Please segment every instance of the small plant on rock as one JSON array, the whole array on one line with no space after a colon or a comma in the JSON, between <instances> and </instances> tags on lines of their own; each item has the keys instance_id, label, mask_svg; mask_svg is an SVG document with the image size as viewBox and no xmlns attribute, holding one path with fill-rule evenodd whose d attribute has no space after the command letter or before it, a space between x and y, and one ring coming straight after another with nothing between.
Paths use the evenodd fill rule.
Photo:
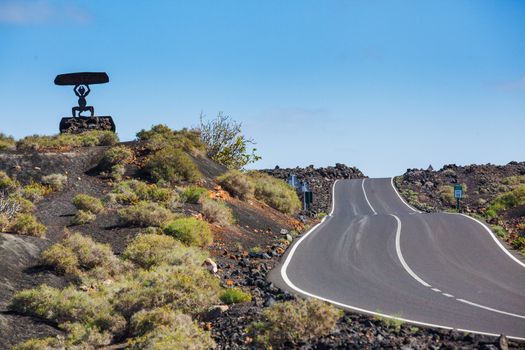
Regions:
<instances>
[{"instance_id":1,"label":"small plant on rock","mask_svg":"<svg viewBox=\"0 0 525 350\"><path fill-rule=\"evenodd\" d=\"M204 187L196 186L192 185L185 188L184 189L181 194L181 199L185 202L195 204L199 203L201 199L207 193L207 189L203 188Z\"/></svg>"},{"instance_id":2,"label":"small plant on rock","mask_svg":"<svg viewBox=\"0 0 525 350\"><path fill-rule=\"evenodd\" d=\"M193 161L185 152L180 149L169 146L162 149L149 156L145 163L144 170L153 180L172 184L182 181L196 182L198 180L202 177L197 167Z\"/></svg>"},{"instance_id":3,"label":"small plant on rock","mask_svg":"<svg viewBox=\"0 0 525 350\"><path fill-rule=\"evenodd\" d=\"M132 206L118 210L119 221L122 226L132 226L145 227L154 226L159 227L172 218L173 214L166 208L154 202L142 201Z\"/></svg>"},{"instance_id":4,"label":"small plant on rock","mask_svg":"<svg viewBox=\"0 0 525 350\"><path fill-rule=\"evenodd\" d=\"M252 300L252 298L250 294L243 291L237 288L229 288L221 294L220 299L223 303L228 304L233 304L237 303L248 302Z\"/></svg>"},{"instance_id":5,"label":"small plant on rock","mask_svg":"<svg viewBox=\"0 0 525 350\"><path fill-rule=\"evenodd\" d=\"M47 230L46 226L38 222L34 216L30 214L20 213L14 219L12 223L8 229L9 232L17 234L33 236L43 238Z\"/></svg>"},{"instance_id":6,"label":"small plant on rock","mask_svg":"<svg viewBox=\"0 0 525 350\"><path fill-rule=\"evenodd\" d=\"M245 200L254 197L255 187L253 180L238 170L231 170L217 178L218 183L227 191L232 195L240 199Z\"/></svg>"},{"instance_id":7,"label":"small plant on rock","mask_svg":"<svg viewBox=\"0 0 525 350\"><path fill-rule=\"evenodd\" d=\"M91 196L86 194L79 194L74 197L72 202L77 209L92 213L97 214L104 210L104 206L100 199Z\"/></svg>"},{"instance_id":8,"label":"small plant on rock","mask_svg":"<svg viewBox=\"0 0 525 350\"><path fill-rule=\"evenodd\" d=\"M234 221L232 211L224 202L210 199L206 199L202 201L201 207L203 215L209 222L216 223L220 225L231 225Z\"/></svg>"},{"instance_id":9,"label":"small plant on rock","mask_svg":"<svg viewBox=\"0 0 525 350\"><path fill-rule=\"evenodd\" d=\"M48 185L50 187L55 191L60 191L63 189L67 182L67 176L62 174L49 174L51 175L44 176L41 181L44 185Z\"/></svg>"}]
</instances>

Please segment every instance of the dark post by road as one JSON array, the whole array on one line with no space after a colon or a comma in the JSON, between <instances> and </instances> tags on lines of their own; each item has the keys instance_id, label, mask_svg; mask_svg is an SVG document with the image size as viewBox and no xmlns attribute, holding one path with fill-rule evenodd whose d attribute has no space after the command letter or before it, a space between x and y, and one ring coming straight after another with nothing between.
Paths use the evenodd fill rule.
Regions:
<instances>
[{"instance_id":1,"label":"dark post by road","mask_svg":"<svg viewBox=\"0 0 525 350\"><path fill-rule=\"evenodd\" d=\"M456 199L456 208L459 213L460 211L460 200L462 197L463 189L461 184L457 184L455 185L454 186L454 196Z\"/></svg>"}]
</instances>

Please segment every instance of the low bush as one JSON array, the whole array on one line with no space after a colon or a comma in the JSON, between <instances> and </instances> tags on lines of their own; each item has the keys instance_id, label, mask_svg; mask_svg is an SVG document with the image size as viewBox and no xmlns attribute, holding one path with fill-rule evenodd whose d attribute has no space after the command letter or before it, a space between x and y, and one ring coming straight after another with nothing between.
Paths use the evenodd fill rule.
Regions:
<instances>
[{"instance_id":1,"label":"low bush","mask_svg":"<svg viewBox=\"0 0 525 350\"><path fill-rule=\"evenodd\" d=\"M456 200L454 196L454 187L449 185L444 185L439 188L439 193L441 201L445 204L449 206L455 206L456 204Z\"/></svg>"},{"instance_id":2,"label":"low bush","mask_svg":"<svg viewBox=\"0 0 525 350\"><path fill-rule=\"evenodd\" d=\"M15 191L19 186L18 182L7 175L4 171L0 171L0 191L3 191L7 193L11 193Z\"/></svg>"},{"instance_id":3,"label":"low bush","mask_svg":"<svg viewBox=\"0 0 525 350\"><path fill-rule=\"evenodd\" d=\"M492 230L497 236L501 238L505 238L508 237L508 234L506 230L502 227L498 225L492 225Z\"/></svg>"},{"instance_id":4,"label":"low bush","mask_svg":"<svg viewBox=\"0 0 525 350\"><path fill-rule=\"evenodd\" d=\"M517 238L513 240L512 240L511 244L514 249L518 250L522 251L521 250L525 249L525 237L523 236L521 236Z\"/></svg>"},{"instance_id":5,"label":"low bush","mask_svg":"<svg viewBox=\"0 0 525 350\"><path fill-rule=\"evenodd\" d=\"M139 269L135 271L127 278L128 283L113 296L112 301L116 309L126 317L130 317L140 310L149 309L165 306L169 306L175 310L195 315L205 310L211 305L217 303L220 289L219 280L212 275L204 268L192 265L180 265L174 266L162 265L154 269L149 270Z\"/></svg>"},{"instance_id":6,"label":"low bush","mask_svg":"<svg viewBox=\"0 0 525 350\"><path fill-rule=\"evenodd\" d=\"M132 317L131 322L131 333L138 338L130 340L131 349L181 349L204 350L215 347L209 332L203 330L192 320L190 316L173 310L167 307L163 307L148 311L144 310L139 312Z\"/></svg>"},{"instance_id":7,"label":"low bush","mask_svg":"<svg viewBox=\"0 0 525 350\"><path fill-rule=\"evenodd\" d=\"M142 201L129 207L118 210L119 223L124 226L150 227L149 226L159 227L172 218L173 214L166 208L154 202Z\"/></svg>"},{"instance_id":8,"label":"low bush","mask_svg":"<svg viewBox=\"0 0 525 350\"><path fill-rule=\"evenodd\" d=\"M9 232L17 234L33 236L43 238L47 230L46 226L38 222L34 216L30 214L20 213L15 216L12 223L8 229Z\"/></svg>"},{"instance_id":9,"label":"low bush","mask_svg":"<svg viewBox=\"0 0 525 350\"><path fill-rule=\"evenodd\" d=\"M34 203L41 201L45 195L49 194L49 193L53 190L49 187L35 182L31 182L30 184L23 187L21 193L23 197L24 198Z\"/></svg>"},{"instance_id":10,"label":"low bush","mask_svg":"<svg viewBox=\"0 0 525 350\"><path fill-rule=\"evenodd\" d=\"M250 176L255 181L255 197L277 210L287 214L292 214L298 211L301 207L301 203L295 190L285 182L279 179L277 179L266 174L251 171Z\"/></svg>"},{"instance_id":11,"label":"low bush","mask_svg":"<svg viewBox=\"0 0 525 350\"><path fill-rule=\"evenodd\" d=\"M106 150L103 155L99 163L99 167L104 170L111 170L115 166L123 166L128 163L133 159L133 151L129 148L123 145L117 145Z\"/></svg>"},{"instance_id":12,"label":"low bush","mask_svg":"<svg viewBox=\"0 0 525 350\"><path fill-rule=\"evenodd\" d=\"M188 203L196 204L200 202L201 198L207 194L207 189L206 189L202 187L192 185L185 188L184 189L181 194L181 200Z\"/></svg>"},{"instance_id":13,"label":"low bush","mask_svg":"<svg viewBox=\"0 0 525 350\"><path fill-rule=\"evenodd\" d=\"M96 219L96 214L93 213L89 211L82 210L78 210L75 214L71 221L72 226L73 225L82 225L90 223L95 221Z\"/></svg>"},{"instance_id":14,"label":"low bush","mask_svg":"<svg viewBox=\"0 0 525 350\"><path fill-rule=\"evenodd\" d=\"M55 323L59 325L69 322L88 323L102 330L108 330L114 333L119 333L124 330L126 323L123 317L113 312L111 305L105 295L76 290L74 286L69 286L62 289L53 288L46 285L41 285L34 289L24 290L16 293L9 304L8 309L17 313L41 318Z\"/></svg>"},{"instance_id":15,"label":"low bush","mask_svg":"<svg viewBox=\"0 0 525 350\"><path fill-rule=\"evenodd\" d=\"M520 186L509 192L502 194L492 201L485 214L490 218L497 216L501 211L507 210L513 208L517 206L525 205L525 185L520 185Z\"/></svg>"},{"instance_id":16,"label":"low bush","mask_svg":"<svg viewBox=\"0 0 525 350\"><path fill-rule=\"evenodd\" d=\"M208 245L212 242L213 238L209 225L205 222L191 217L186 217L171 221L164 226L164 233L171 236L189 246L197 246L204 247Z\"/></svg>"},{"instance_id":17,"label":"low bush","mask_svg":"<svg viewBox=\"0 0 525 350\"><path fill-rule=\"evenodd\" d=\"M217 200L207 199L202 201L201 207L202 213L207 220L213 223L216 223L220 225L228 225L233 223L234 221L232 210L223 202Z\"/></svg>"},{"instance_id":18,"label":"low bush","mask_svg":"<svg viewBox=\"0 0 525 350\"><path fill-rule=\"evenodd\" d=\"M81 210L95 214L97 214L104 210L104 207L100 199L91 196L86 194L77 194L73 199L73 205L79 210Z\"/></svg>"},{"instance_id":19,"label":"low bush","mask_svg":"<svg viewBox=\"0 0 525 350\"><path fill-rule=\"evenodd\" d=\"M8 215L0 212L0 233L4 232L8 232L7 231L10 225L10 221Z\"/></svg>"},{"instance_id":20,"label":"low bush","mask_svg":"<svg viewBox=\"0 0 525 350\"><path fill-rule=\"evenodd\" d=\"M51 246L44 251L41 256L41 260L45 264L54 266L60 272L71 273L79 276L83 272L90 272L96 270L96 275L105 277L118 275L125 267L113 253L109 245L96 242L89 236L85 236L79 233L73 233L62 241Z\"/></svg>"},{"instance_id":21,"label":"low bush","mask_svg":"<svg viewBox=\"0 0 525 350\"><path fill-rule=\"evenodd\" d=\"M266 346L272 346L276 348L285 348L286 344L295 344L327 335L334 327L338 319L343 316L343 311L339 310L327 303L314 299L298 300L276 303L263 311L263 321L252 323L250 330L254 335L257 343Z\"/></svg>"},{"instance_id":22,"label":"low bush","mask_svg":"<svg viewBox=\"0 0 525 350\"><path fill-rule=\"evenodd\" d=\"M187 247L182 244L171 236L155 234L142 234L133 239L126 248L123 254L123 258L128 260L141 267L147 269L164 264L173 265L182 265L180 264L200 266L207 256L202 250L191 247Z\"/></svg>"},{"instance_id":23,"label":"low bush","mask_svg":"<svg viewBox=\"0 0 525 350\"><path fill-rule=\"evenodd\" d=\"M52 136L42 136L38 135L28 136L18 141L16 144L17 149L22 150L35 150L39 151L50 150L65 150L78 147L101 146L110 146L115 144L118 142L118 138L116 134L110 131L101 131L95 130L77 134L73 134L65 133Z\"/></svg>"},{"instance_id":24,"label":"low bush","mask_svg":"<svg viewBox=\"0 0 525 350\"><path fill-rule=\"evenodd\" d=\"M167 188L160 187L155 184L150 184L134 179L133 180L125 181L118 183L111 193L113 199L116 203L123 204L135 204L141 201L150 201L162 203L170 201L175 195L173 191Z\"/></svg>"},{"instance_id":25,"label":"low bush","mask_svg":"<svg viewBox=\"0 0 525 350\"><path fill-rule=\"evenodd\" d=\"M15 139L11 136L9 136L5 134L0 132L0 151L5 150L14 150L16 147Z\"/></svg>"},{"instance_id":26,"label":"low bush","mask_svg":"<svg viewBox=\"0 0 525 350\"><path fill-rule=\"evenodd\" d=\"M18 193L14 193L8 197L8 201L12 203L11 205L17 207L17 213L24 213L29 214L33 212L35 207L33 203L29 200L24 198L19 194Z\"/></svg>"},{"instance_id":27,"label":"low bush","mask_svg":"<svg viewBox=\"0 0 525 350\"><path fill-rule=\"evenodd\" d=\"M104 210L104 206L101 200L95 197L85 194L78 194L73 198L72 203L77 209L79 211L87 213L94 214L92 215L98 214Z\"/></svg>"},{"instance_id":28,"label":"low bush","mask_svg":"<svg viewBox=\"0 0 525 350\"><path fill-rule=\"evenodd\" d=\"M201 142L199 132L194 130L183 129L179 131L174 131L165 125L154 125L149 131L143 130L137 133L137 138L142 141L146 141L146 148L153 152L168 147L172 147L179 148L194 154L203 154L205 151L205 145Z\"/></svg>"},{"instance_id":29,"label":"low bush","mask_svg":"<svg viewBox=\"0 0 525 350\"><path fill-rule=\"evenodd\" d=\"M233 304L237 303L248 302L252 300L252 298L250 294L243 291L237 288L230 288L226 290L220 295L220 299L223 303L228 304Z\"/></svg>"},{"instance_id":30,"label":"low bush","mask_svg":"<svg viewBox=\"0 0 525 350\"><path fill-rule=\"evenodd\" d=\"M227 191L232 195L238 198L243 200L248 199L253 197L255 192L255 186L253 180L241 172L237 170L231 170L217 178L218 183Z\"/></svg>"},{"instance_id":31,"label":"low bush","mask_svg":"<svg viewBox=\"0 0 525 350\"><path fill-rule=\"evenodd\" d=\"M185 152L180 149L170 146L157 151L147 158L144 167L144 171L154 180L158 182L163 182L173 184L182 181L196 182L198 180L202 177L197 167L193 161Z\"/></svg>"},{"instance_id":32,"label":"low bush","mask_svg":"<svg viewBox=\"0 0 525 350\"><path fill-rule=\"evenodd\" d=\"M53 189L55 191L60 191L63 189L67 182L67 176L62 174L49 174L51 175L44 176L41 181L43 185L47 185Z\"/></svg>"}]
</instances>

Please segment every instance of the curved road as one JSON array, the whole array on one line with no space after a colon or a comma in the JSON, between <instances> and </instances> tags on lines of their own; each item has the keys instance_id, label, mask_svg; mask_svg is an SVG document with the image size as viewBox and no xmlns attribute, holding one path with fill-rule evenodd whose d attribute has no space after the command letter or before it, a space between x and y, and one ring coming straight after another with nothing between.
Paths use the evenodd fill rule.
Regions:
<instances>
[{"instance_id":1,"label":"curved road","mask_svg":"<svg viewBox=\"0 0 525 350\"><path fill-rule=\"evenodd\" d=\"M334 200L332 213L320 224L299 239L289 250L280 267L273 270L270 279L283 289L325 300L342 307L362 312L393 317L413 323L487 334L505 334L512 337L525 338L525 264L506 250L487 228L478 221L462 215L442 213L421 213L405 204L394 188L391 179L339 180L334 186Z\"/></svg>"}]
</instances>

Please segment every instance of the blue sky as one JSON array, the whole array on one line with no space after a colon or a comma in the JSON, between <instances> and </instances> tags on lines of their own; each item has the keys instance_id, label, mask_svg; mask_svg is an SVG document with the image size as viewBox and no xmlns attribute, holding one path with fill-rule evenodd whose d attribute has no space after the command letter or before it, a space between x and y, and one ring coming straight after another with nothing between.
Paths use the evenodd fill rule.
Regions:
<instances>
[{"instance_id":1,"label":"blue sky","mask_svg":"<svg viewBox=\"0 0 525 350\"><path fill-rule=\"evenodd\" d=\"M53 78L60 73L80 71L107 71L110 77L110 84L93 86L88 101L99 115L113 115L121 140L131 140L138 130L161 122L175 128L196 126L201 112L212 118L220 111L243 123L244 132L255 139L262 160L253 167L329 165L339 162L358 167L370 176L388 176L403 173L407 168L478 163L504 164L512 160L525 160L525 1L496 0L382 1L378 0L222 1L0 1L0 130L18 138L31 134L52 134L57 132L59 119L68 115L76 100L70 87L53 86Z\"/></svg>"}]
</instances>

